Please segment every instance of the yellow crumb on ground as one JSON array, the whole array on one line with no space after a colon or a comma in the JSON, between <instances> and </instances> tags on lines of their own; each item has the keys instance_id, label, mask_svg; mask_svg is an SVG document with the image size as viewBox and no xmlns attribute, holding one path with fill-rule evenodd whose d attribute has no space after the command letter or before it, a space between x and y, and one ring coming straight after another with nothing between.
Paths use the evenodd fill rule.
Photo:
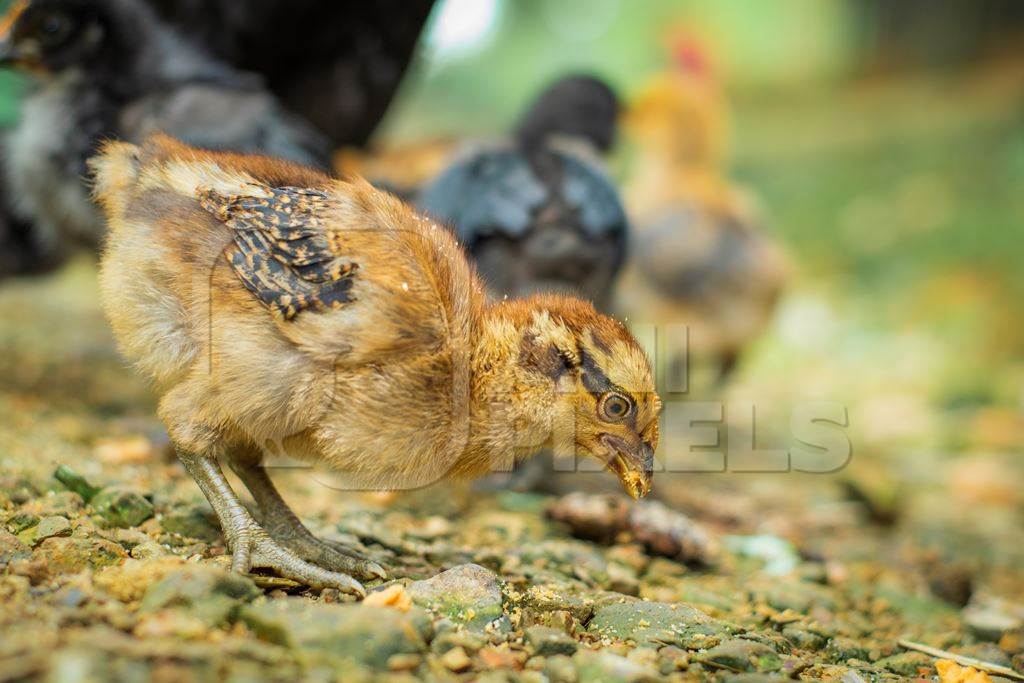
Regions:
<instances>
[{"instance_id":1,"label":"yellow crumb on ground","mask_svg":"<svg viewBox=\"0 0 1024 683\"><path fill-rule=\"evenodd\" d=\"M411 608L412 602L411 598L408 593L402 585L396 584L382 590L370 593L363 601L364 605L387 607L392 607L406 613Z\"/></svg>"},{"instance_id":2,"label":"yellow crumb on ground","mask_svg":"<svg viewBox=\"0 0 1024 683\"><path fill-rule=\"evenodd\" d=\"M963 667L950 660L938 660L935 665L941 683L991 683L992 679L986 673L970 667Z\"/></svg>"}]
</instances>

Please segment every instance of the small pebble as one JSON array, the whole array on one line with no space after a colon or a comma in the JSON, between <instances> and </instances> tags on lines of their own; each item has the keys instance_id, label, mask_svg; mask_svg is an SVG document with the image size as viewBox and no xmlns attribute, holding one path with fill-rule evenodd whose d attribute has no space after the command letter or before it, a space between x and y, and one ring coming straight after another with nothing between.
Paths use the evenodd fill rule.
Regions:
<instances>
[{"instance_id":1,"label":"small pebble","mask_svg":"<svg viewBox=\"0 0 1024 683\"><path fill-rule=\"evenodd\" d=\"M470 658L462 647L456 647L447 651L440 659L441 663L448 669L455 672L460 672L468 670L472 664Z\"/></svg>"}]
</instances>

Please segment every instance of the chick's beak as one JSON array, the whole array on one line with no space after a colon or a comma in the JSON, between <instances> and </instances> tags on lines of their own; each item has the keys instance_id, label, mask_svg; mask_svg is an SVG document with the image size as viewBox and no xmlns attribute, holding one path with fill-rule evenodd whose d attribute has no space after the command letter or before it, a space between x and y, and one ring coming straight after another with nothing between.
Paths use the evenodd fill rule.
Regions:
<instances>
[{"instance_id":1,"label":"chick's beak","mask_svg":"<svg viewBox=\"0 0 1024 683\"><path fill-rule=\"evenodd\" d=\"M608 450L606 467L611 471L616 474L626 492L635 500L639 499L647 495L651 491L653 472L653 450L650 445L641 441L635 446L631 446L622 438L608 434L603 434L600 438L601 442Z\"/></svg>"}]
</instances>

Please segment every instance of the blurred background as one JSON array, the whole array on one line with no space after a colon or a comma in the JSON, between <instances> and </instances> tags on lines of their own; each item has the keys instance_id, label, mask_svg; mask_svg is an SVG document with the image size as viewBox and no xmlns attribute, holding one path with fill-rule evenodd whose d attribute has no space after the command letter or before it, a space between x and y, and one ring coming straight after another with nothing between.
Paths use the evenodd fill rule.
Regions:
<instances>
[{"instance_id":1,"label":"blurred background","mask_svg":"<svg viewBox=\"0 0 1024 683\"><path fill-rule=\"evenodd\" d=\"M769 407L810 397L837 401L850 407L851 439L860 454L924 457L951 449L1015 453L1021 444L1022 354L1024 343L1024 191L1024 9L1016 2L789 0L771 3L640 0L445 0L434 7L396 97L372 139L371 149L431 141L486 139L504 134L543 85L568 72L593 72L613 87L625 105L658 74L672 69L679 44L693 47L728 106L705 115L720 119L726 153L724 174L755 197L767 233L788 252L791 280L766 332L753 340L728 391ZM23 388L48 384L50 364L83 352L62 345L92 333L61 318L61 335L43 334L43 345L61 344L60 353L42 353L29 324L5 324L3 383ZM92 314L93 290L49 291L50 282L30 279L0 284L8 323L17 320L23 288L44 289L23 312L31 322L47 299L81 296L91 304L68 315ZM7 70L0 72L0 122L14 123L26 80ZM617 182L627 182L639 163L629 136L620 134L607 164Z\"/></svg>"},{"instance_id":2,"label":"blurred background","mask_svg":"<svg viewBox=\"0 0 1024 683\"><path fill-rule=\"evenodd\" d=\"M336 164L366 170L383 150L438 146L505 135L543 86L571 71L598 75L616 91L625 110L660 74L686 67L699 71L709 101L695 104L722 154L715 172L744 193L759 216L758 231L785 253L787 281L767 323L746 341L736 367L725 383L696 382L675 401L722 401L726 424L735 417L745 440L751 439L747 405L755 406L759 448L791 448L790 416L801 404L825 400L846 406L852 459L844 470L827 476L718 474L677 476L656 485L663 500L713 523L791 538L803 551L888 562L911 548L934 557L954 557L993 591L1019 600L1024 596L1024 457L1024 4L1013 0L775 0L440 0L431 13L398 93L365 149L339 149ZM104 466L88 456L111 444L160 444L152 396L116 355L96 300L94 257L85 254L49 275L0 281L0 457L26 468L70 461L94 477ZM646 161L634 137L621 131L604 164L616 186L634 185ZM4 71L0 81L0 120L14 122L25 85L23 78ZM669 426L666 448L687 448ZM659 323L638 313L630 323Z\"/></svg>"},{"instance_id":3,"label":"blurred background","mask_svg":"<svg viewBox=\"0 0 1024 683\"><path fill-rule=\"evenodd\" d=\"M767 333L760 339L730 391L771 407L781 398L826 397L850 406L851 437L857 456L887 453L900 462L946 449L1019 452L1023 435L1021 418L1024 336L1024 191L1024 7L1014 2L886 2L791 0L780 2L675 2L451 0L436 8L413 69L378 135L385 140L407 141L448 135L493 135L506 129L539 86L568 71L589 71L605 77L627 104L653 75L667 68L674 40L684 37L701 47L728 100L729 174L756 194L770 232L789 252L794 278ZM628 178L632 170L628 136L621 136L611 166L617 178Z\"/></svg>"}]
</instances>

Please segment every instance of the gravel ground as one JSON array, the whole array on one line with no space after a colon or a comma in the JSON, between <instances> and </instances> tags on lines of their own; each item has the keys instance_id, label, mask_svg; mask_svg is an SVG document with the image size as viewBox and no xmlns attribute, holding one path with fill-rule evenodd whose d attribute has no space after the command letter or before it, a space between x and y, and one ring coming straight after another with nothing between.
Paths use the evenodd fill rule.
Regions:
<instances>
[{"instance_id":1,"label":"gravel ground","mask_svg":"<svg viewBox=\"0 0 1024 683\"><path fill-rule=\"evenodd\" d=\"M595 475L561 476L547 494L448 486L390 495L338 492L321 472L280 468L274 476L307 524L321 535L348 542L389 569L390 581L367 584L371 594L361 605L332 590L320 592L268 575L242 577L227 572L224 542L207 504L170 453L147 389L117 358L96 306L92 265L78 262L54 279L0 287L0 624L0 681L249 680L521 680L525 681L768 680L936 680L936 658L900 644L917 643L1024 673L1024 509L1020 459L977 448L941 457L915 451L899 461L864 453L855 466L833 475L665 475L655 479L658 498L638 505L602 490L608 479ZM951 664L941 664L943 680L969 680Z\"/></svg>"}]
</instances>

